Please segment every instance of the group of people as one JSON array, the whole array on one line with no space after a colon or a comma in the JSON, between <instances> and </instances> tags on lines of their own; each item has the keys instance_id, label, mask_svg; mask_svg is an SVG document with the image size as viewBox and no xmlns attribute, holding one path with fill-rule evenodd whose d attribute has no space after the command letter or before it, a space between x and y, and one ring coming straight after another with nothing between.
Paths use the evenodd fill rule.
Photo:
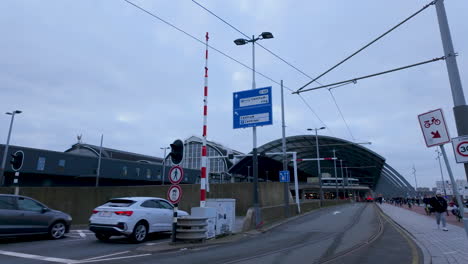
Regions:
<instances>
[{"instance_id":1,"label":"group of people","mask_svg":"<svg viewBox=\"0 0 468 264\"><path fill-rule=\"evenodd\" d=\"M442 231L448 231L446 223L446 213L448 216L448 210L447 212L448 205L447 201L442 196L440 191L437 191L435 196L431 197L425 197L422 200L425 206L426 212L429 214L434 213L436 218L436 222L439 230L442 223ZM419 198L413 198L395 197L388 200L390 204L401 207L405 205L411 209L412 205L416 204L419 206L421 202Z\"/></svg>"}]
</instances>

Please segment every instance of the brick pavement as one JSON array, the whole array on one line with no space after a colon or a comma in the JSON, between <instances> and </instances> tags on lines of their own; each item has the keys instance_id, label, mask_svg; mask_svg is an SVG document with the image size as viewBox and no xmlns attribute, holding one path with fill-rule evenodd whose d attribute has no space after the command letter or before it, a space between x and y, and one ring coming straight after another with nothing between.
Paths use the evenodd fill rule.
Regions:
<instances>
[{"instance_id":1,"label":"brick pavement","mask_svg":"<svg viewBox=\"0 0 468 264\"><path fill-rule=\"evenodd\" d=\"M419 214L412 211L384 203L380 207L383 211L385 213L412 235L430 256L431 263L436 264L452 264L456 263L461 264L468 264L468 240L464 228L448 223L447 224L449 231L445 232L437 228L435 220L428 216Z\"/></svg>"}]
</instances>

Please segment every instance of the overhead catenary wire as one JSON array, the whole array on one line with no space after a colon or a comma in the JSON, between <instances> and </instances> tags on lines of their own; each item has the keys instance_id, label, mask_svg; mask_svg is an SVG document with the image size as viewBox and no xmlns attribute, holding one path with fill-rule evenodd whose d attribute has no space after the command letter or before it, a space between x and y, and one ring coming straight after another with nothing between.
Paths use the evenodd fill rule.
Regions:
<instances>
[{"instance_id":1,"label":"overhead catenary wire","mask_svg":"<svg viewBox=\"0 0 468 264\"><path fill-rule=\"evenodd\" d=\"M331 87L335 88L341 86L353 83L355 84L359 80L360 80L377 76L393 72L410 68L430 63L435 62L441 60L445 60L446 58L447 57L444 56L440 57L410 65L397 68L377 73L364 76L351 79L334 83L320 86L303 90L301 91L297 91L293 92L293 94L297 94L302 93L308 91L326 88Z\"/></svg>"},{"instance_id":2,"label":"overhead catenary wire","mask_svg":"<svg viewBox=\"0 0 468 264\"><path fill-rule=\"evenodd\" d=\"M426 9L432 5L433 5L439 0L434 0L427 4L419 10L395 26L370 42L363 47L358 50L335 65L318 76L298 89L295 93L297 93L297 94L303 89L319 79L333 70L348 60L356 55L376 42L408 21Z\"/></svg>"},{"instance_id":3,"label":"overhead catenary wire","mask_svg":"<svg viewBox=\"0 0 468 264\"><path fill-rule=\"evenodd\" d=\"M207 44L203 41L194 36L178 27L171 23L165 20L153 13L134 3L128 0L122 0L124 1L138 9L157 19L167 25L173 28L189 37L198 42L204 45L206 45ZM254 70L251 67L243 63L229 55L218 49L210 45L208 45L209 48L237 63L250 70ZM254 72L265 78L281 86L280 82L279 82L264 74L260 72L256 71ZM294 92L294 90L284 85L283 86L283 87L292 92Z\"/></svg>"}]
</instances>

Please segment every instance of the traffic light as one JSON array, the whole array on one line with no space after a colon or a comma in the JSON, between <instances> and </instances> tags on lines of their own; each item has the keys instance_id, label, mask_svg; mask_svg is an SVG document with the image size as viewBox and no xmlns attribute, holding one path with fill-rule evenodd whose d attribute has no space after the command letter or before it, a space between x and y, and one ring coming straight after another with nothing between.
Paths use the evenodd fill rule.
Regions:
<instances>
[{"instance_id":1,"label":"traffic light","mask_svg":"<svg viewBox=\"0 0 468 264\"><path fill-rule=\"evenodd\" d=\"M176 165L180 164L183 158L183 152L184 146L182 141L178 139L179 140L175 140L171 145L170 143L171 151L169 154L170 157L173 164Z\"/></svg>"},{"instance_id":2,"label":"traffic light","mask_svg":"<svg viewBox=\"0 0 468 264\"><path fill-rule=\"evenodd\" d=\"M12 158L10 162L14 171L17 171L21 169L23 162L24 157L24 153L21 151L17 151L13 154L11 154Z\"/></svg>"}]
</instances>

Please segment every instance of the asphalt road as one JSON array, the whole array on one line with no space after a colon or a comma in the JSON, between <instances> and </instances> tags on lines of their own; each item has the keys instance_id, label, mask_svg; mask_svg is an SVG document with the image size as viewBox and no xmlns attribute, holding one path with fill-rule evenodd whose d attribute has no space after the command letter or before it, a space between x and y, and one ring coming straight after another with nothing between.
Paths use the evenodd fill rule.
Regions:
<instances>
[{"instance_id":1,"label":"asphalt road","mask_svg":"<svg viewBox=\"0 0 468 264\"><path fill-rule=\"evenodd\" d=\"M188 246L171 252L157 252L159 245L168 245L168 235L159 235L141 245L130 244L125 239L112 239L110 243L97 241L92 235L74 232L71 237L57 241L24 239L19 241L15 240L7 242L0 240L0 263L16 264L23 263L150 263L248 263L351 263L383 263L422 263L421 251L404 232L380 213L379 209L372 204L364 204L360 203L322 209L297 218L262 233L243 235L238 235L239 239L234 242L218 245L208 245L200 248Z\"/></svg>"}]
</instances>

